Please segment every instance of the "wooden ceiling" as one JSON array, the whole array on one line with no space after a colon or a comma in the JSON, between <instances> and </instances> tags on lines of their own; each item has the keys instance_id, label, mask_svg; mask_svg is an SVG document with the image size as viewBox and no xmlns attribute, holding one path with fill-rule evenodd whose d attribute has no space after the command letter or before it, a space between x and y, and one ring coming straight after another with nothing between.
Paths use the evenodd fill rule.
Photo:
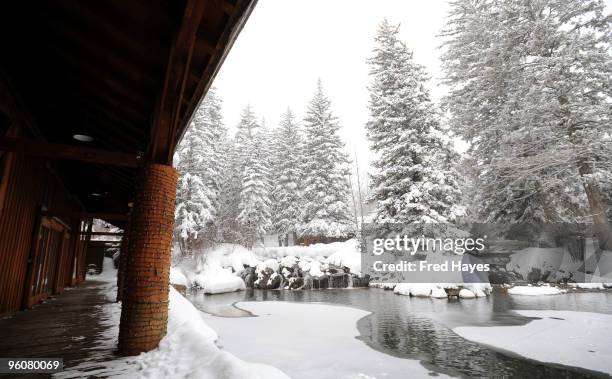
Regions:
<instances>
[{"instance_id":1,"label":"wooden ceiling","mask_svg":"<svg viewBox=\"0 0 612 379\"><path fill-rule=\"evenodd\" d=\"M6 2L0 10L0 69L8 79L32 118L32 137L38 141L97 149L129 154L144 162L169 163L178 141L203 95L207 90L234 40L255 4L255 0L50 0ZM128 165L85 162L76 159L58 161L56 166L68 189L76 195L88 212L122 213L128 211L128 204L133 198L137 168ZM74 141L73 134L87 134L95 139L86 143Z\"/></svg>"}]
</instances>

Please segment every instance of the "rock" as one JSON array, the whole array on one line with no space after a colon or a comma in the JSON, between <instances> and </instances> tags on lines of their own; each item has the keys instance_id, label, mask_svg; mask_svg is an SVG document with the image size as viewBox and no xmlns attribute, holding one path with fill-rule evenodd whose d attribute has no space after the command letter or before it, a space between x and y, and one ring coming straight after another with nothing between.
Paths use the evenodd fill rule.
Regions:
<instances>
[{"instance_id":1,"label":"rock","mask_svg":"<svg viewBox=\"0 0 612 379\"><path fill-rule=\"evenodd\" d=\"M241 277L245 283L246 288L255 288L254 283L257 277L254 267L246 267L240 275Z\"/></svg>"},{"instance_id":2,"label":"rock","mask_svg":"<svg viewBox=\"0 0 612 379\"><path fill-rule=\"evenodd\" d=\"M299 277L293 277L288 280L288 288L291 290L299 290L303 289L304 283L304 279Z\"/></svg>"}]
</instances>

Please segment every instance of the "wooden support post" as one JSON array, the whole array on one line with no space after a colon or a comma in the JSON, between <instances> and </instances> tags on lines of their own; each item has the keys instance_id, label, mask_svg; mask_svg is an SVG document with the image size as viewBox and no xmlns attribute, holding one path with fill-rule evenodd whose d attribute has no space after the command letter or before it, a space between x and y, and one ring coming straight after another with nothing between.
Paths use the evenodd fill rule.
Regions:
<instances>
[{"instance_id":1,"label":"wooden support post","mask_svg":"<svg viewBox=\"0 0 612 379\"><path fill-rule=\"evenodd\" d=\"M168 306L169 276L173 230L175 197L177 178L176 170L168 165L153 164L143 167L130 223L127 260L123 286L121 320L119 338L119 351L125 355L134 355L154 349L166 333Z\"/></svg>"},{"instance_id":2,"label":"wooden support post","mask_svg":"<svg viewBox=\"0 0 612 379\"><path fill-rule=\"evenodd\" d=\"M124 284L125 280L125 270L127 263L128 258L129 234L130 226L128 222L124 231L124 234L121 241L119 261L118 271L117 276L117 294L116 301L118 302L122 301L123 297Z\"/></svg>"}]
</instances>

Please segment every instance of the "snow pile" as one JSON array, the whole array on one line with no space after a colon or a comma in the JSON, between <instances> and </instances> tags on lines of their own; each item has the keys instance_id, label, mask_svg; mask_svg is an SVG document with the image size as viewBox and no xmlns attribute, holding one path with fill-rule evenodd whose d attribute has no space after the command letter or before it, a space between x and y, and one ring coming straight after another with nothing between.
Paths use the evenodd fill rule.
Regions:
<instances>
[{"instance_id":1,"label":"snow pile","mask_svg":"<svg viewBox=\"0 0 612 379\"><path fill-rule=\"evenodd\" d=\"M187 300L171 287L168 321L168 332L161 342L158 349L141 355L136 359L142 369L140 373L143 378L182 377L187 378L243 378L247 379L280 378L289 378L284 373L268 365L250 363L242 361L226 351L219 349L215 344L218 335L203 321L201 313Z\"/></svg>"},{"instance_id":2,"label":"snow pile","mask_svg":"<svg viewBox=\"0 0 612 379\"><path fill-rule=\"evenodd\" d=\"M489 283L460 283L456 284L452 283L398 283L400 284L394 284L393 292L397 294L402 295L418 297L447 298L448 295L445 289L459 289L459 297L466 298L487 297L493 289ZM373 285L379 288L386 288L383 283Z\"/></svg>"},{"instance_id":3,"label":"snow pile","mask_svg":"<svg viewBox=\"0 0 612 379\"><path fill-rule=\"evenodd\" d=\"M326 244L322 243L314 244L307 246L268 247L262 248L255 248L254 253L258 256L264 258L282 258L288 256L293 256L297 258L309 257L310 258L315 258L319 256L325 257L329 257L337 252L347 251L359 253L358 243L358 239L351 239L341 242L335 242Z\"/></svg>"},{"instance_id":4,"label":"snow pile","mask_svg":"<svg viewBox=\"0 0 612 379\"><path fill-rule=\"evenodd\" d=\"M223 243L210 252L205 252L204 256L207 264L213 261L217 261L221 267L230 268L237 273L243 271L245 266L255 267L261 260L251 251L240 245Z\"/></svg>"},{"instance_id":5,"label":"snow pile","mask_svg":"<svg viewBox=\"0 0 612 379\"><path fill-rule=\"evenodd\" d=\"M541 311L524 310L515 312L526 317L535 318L525 325L518 326L472 327L459 327L452 330L466 339L515 353L527 358L539 361L585 368L591 370L612 374L612 343L612 315L584 312L562 311Z\"/></svg>"},{"instance_id":6,"label":"snow pile","mask_svg":"<svg viewBox=\"0 0 612 379\"><path fill-rule=\"evenodd\" d=\"M359 274L361 271L361 254L359 250L358 243L357 239L352 239L343 243L339 247L334 253L328 256L327 261L329 263L341 267L348 267L351 273Z\"/></svg>"},{"instance_id":7,"label":"snow pile","mask_svg":"<svg viewBox=\"0 0 612 379\"><path fill-rule=\"evenodd\" d=\"M556 295L565 293L567 291L551 286L544 285L542 286L516 286L508 289L508 294L515 295L533 296L552 295Z\"/></svg>"},{"instance_id":8,"label":"snow pile","mask_svg":"<svg viewBox=\"0 0 612 379\"><path fill-rule=\"evenodd\" d=\"M92 276L92 278L103 281L108 282L116 282L117 278L117 270L114 266L113 259L108 257L104 257L103 264L103 268L101 274Z\"/></svg>"},{"instance_id":9,"label":"snow pile","mask_svg":"<svg viewBox=\"0 0 612 379\"><path fill-rule=\"evenodd\" d=\"M174 267L170 269L170 284L180 285L185 286L189 286L189 282L185 276L181 271L180 269Z\"/></svg>"},{"instance_id":10,"label":"snow pile","mask_svg":"<svg viewBox=\"0 0 612 379\"><path fill-rule=\"evenodd\" d=\"M193 277L193 284L202 289L204 293L214 294L238 291L246 288L243 280L237 276L228 268L224 268L212 261L211 263L206 265L202 271Z\"/></svg>"}]
</instances>

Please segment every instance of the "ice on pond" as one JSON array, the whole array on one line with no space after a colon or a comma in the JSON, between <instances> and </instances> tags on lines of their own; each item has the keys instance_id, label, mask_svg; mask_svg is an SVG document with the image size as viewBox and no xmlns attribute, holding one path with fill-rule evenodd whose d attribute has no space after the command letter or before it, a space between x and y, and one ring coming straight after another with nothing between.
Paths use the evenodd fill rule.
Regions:
<instances>
[{"instance_id":1,"label":"ice on pond","mask_svg":"<svg viewBox=\"0 0 612 379\"><path fill-rule=\"evenodd\" d=\"M469 340L512 352L538 361L585 368L591 370L612 374L612 319L612 315L586 312L541 310L543 311L525 310L516 312L522 316L537 318L525 325L519 326L473 327L460 327L452 329L456 333Z\"/></svg>"},{"instance_id":2,"label":"ice on pond","mask_svg":"<svg viewBox=\"0 0 612 379\"><path fill-rule=\"evenodd\" d=\"M370 313L362 310L348 307L314 303L307 304L286 302L267 301L265 302L240 302L235 305L252 313L257 317L226 318L209 315L204 316L206 323L219 333L218 343L224 348L241 359L273 365L294 378L344 378L367 377L387 378L404 377L426 377L431 373L417 360L398 358L372 349L356 338L359 334L356 322Z\"/></svg>"}]
</instances>

